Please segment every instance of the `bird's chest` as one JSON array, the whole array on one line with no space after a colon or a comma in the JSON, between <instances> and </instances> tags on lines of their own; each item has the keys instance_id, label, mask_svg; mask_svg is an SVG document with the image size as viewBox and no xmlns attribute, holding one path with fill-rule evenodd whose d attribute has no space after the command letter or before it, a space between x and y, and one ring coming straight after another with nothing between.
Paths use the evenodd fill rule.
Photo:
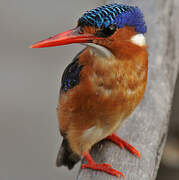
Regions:
<instances>
[{"instance_id":1,"label":"bird's chest","mask_svg":"<svg viewBox=\"0 0 179 180\"><path fill-rule=\"evenodd\" d=\"M147 61L142 60L130 61L122 61L114 59L108 61L103 59L95 59L88 56L84 54L86 56L80 56L79 61L79 66L84 66L79 73L79 83L75 86L66 92L61 94L60 101L60 112L61 116L68 117L70 120L73 119L82 119L86 122L88 121L92 124L92 118L96 123L99 121L104 121L107 126L113 122L113 126L115 126L117 121L122 120L129 116L139 103L143 97L146 85L147 77Z\"/></svg>"},{"instance_id":2,"label":"bird's chest","mask_svg":"<svg viewBox=\"0 0 179 180\"><path fill-rule=\"evenodd\" d=\"M131 97L135 96L142 91L140 91L140 88L144 86L146 82L146 78L147 70L145 69L143 64L137 64L131 61L121 61L113 60L109 61L105 60L96 60L93 64L87 67L88 71L89 72L87 76L84 80L89 81L90 87L92 92L101 97L107 98L108 100L116 98L115 99L116 101L121 103L123 103L119 101L129 101ZM83 73L82 71L82 75L83 77ZM85 67L84 70L85 72Z\"/></svg>"},{"instance_id":3,"label":"bird's chest","mask_svg":"<svg viewBox=\"0 0 179 180\"><path fill-rule=\"evenodd\" d=\"M147 78L147 70L145 67L144 63L136 63L131 61L127 61L109 60L110 61L104 60L96 59L93 63L87 64L83 69L81 73L81 84L82 90L80 94L86 97L84 104L86 104L87 108L91 110L96 112L96 111L100 112L107 117L107 113L111 117L112 115L117 116L120 114L121 118L129 115L135 108L138 105L144 94Z\"/></svg>"},{"instance_id":4,"label":"bird's chest","mask_svg":"<svg viewBox=\"0 0 179 180\"><path fill-rule=\"evenodd\" d=\"M99 61L95 61L91 67L89 67L90 71L89 75L87 79L88 79L91 85L93 91L96 92L96 95L107 97L109 97L113 94L114 95L116 90L118 91L120 87L120 68L116 62Z\"/></svg>"}]
</instances>

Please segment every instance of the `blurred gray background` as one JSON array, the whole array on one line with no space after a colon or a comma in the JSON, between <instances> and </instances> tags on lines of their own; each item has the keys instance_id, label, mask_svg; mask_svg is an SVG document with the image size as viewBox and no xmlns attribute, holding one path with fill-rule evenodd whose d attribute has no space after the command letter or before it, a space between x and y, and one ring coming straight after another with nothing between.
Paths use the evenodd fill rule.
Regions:
<instances>
[{"instance_id":1,"label":"blurred gray background","mask_svg":"<svg viewBox=\"0 0 179 180\"><path fill-rule=\"evenodd\" d=\"M77 173L79 165L74 170L69 171L65 168L55 168L56 155L61 141L58 130L58 125L56 115L56 107L58 99L58 95L60 84L60 78L65 67L82 47L79 45L75 45L43 49L29 49L28 46L37 41L58 33L75 26L78 18L86 10L103 4L103 0L80 0L76 1L68 0L0 0L0 93L0 180L30 180L34 179L43 180L58 180L73 179ZM177 118L179 114L177 109L179 101L177 91L175 94L172 118L174 126L171 126L172 132L170 136L172 140L176 138L174 145L178 144L178 133L176 126L179 127ZM165 155L158 179L164 179L162 171L164 167L165 174L171 165L167 158L171 155L167 149ZM179 161L177 161L169 172L175 171L177 176ZM176 154L179 153L176 148Z\"/></svg>"}]
</instances>

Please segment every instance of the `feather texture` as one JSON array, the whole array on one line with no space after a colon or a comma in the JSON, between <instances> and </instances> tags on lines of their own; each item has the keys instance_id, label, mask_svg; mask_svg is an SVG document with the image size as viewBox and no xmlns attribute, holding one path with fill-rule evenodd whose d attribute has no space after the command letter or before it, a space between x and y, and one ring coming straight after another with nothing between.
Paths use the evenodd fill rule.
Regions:
<instances>
[{"instance_id":1,"label":"feather texture","mask_svg":"<svg viewBox=\"0 0 179 180\"><path fill-rule=\"evenodd\" d=\"M81 54L81 53L83 50L79 53L78 53L76 57L73 60L66 68L62 76L61 85L61 92L66 92L70 89L71 89L75 86L79 84L80 80L80 71L82 70L83 66L79 66L78 62L79 58L79 54Z\"/></svg>"},{"instance_id":2,"label":"feather texture","mask_svg":"<svg viewBox=\"0 0 179 180\"><path fill-rule=\"evenodd\" d=\"M112 24L116 24L118 28L122 28L125 26L131 26L135 27L136 32L144 34L145 32L146 34L147 29L142 12L141 11L138 7L136 7L120 4L114 3L116 4L111 4L102 6L95 9L90 10L83 14L83 15L78 21L78 25L89 26L93 26L97 28L105 28Z\"/></svg>"}]
</instances>

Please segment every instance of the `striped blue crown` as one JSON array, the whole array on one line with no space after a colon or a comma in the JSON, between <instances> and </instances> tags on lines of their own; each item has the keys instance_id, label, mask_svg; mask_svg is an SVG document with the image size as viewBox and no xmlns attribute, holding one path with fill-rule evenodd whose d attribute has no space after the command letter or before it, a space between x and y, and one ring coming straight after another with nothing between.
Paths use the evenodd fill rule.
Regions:
<instances>
[{"instance_id":1,"label":"striped blue crown","mask_svg":"<svg viewBox=\"0 0 179 180\"><path fill-rule=\"evenodd\" d=\"M95 9L90 10L83 14L83 15L78 21L78 25L89 26L93 26L99 28L105 28L112 24L116 24L118 28L121 28L125 26L131 26L135 27L136 32L145 34L144 33L148 30L147 29L142 12L141 11L138 7L136 7L120 4L114 3L116 4L111 4L102 6Z\"/></svg>"}]
</instances>

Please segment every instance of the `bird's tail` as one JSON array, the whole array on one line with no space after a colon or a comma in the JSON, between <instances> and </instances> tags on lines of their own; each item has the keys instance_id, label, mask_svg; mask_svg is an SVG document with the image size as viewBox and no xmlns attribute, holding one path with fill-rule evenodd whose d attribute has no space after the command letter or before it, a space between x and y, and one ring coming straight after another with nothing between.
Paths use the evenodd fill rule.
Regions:
<instances>
[{"instance_id":1,"label":"bird's tail","mask_svg":"<svg viewBox=\"0 0 179 180\"><path fill-rule=\"evenodd\" d=\"M63 165L68 167L68 169L72 169L77 162L81 159L79 155L78 155L72 151L66 138L63 139L63 140L57 156L56 162L56 166L59 167Z\"/></svg>"}]
</instances>

